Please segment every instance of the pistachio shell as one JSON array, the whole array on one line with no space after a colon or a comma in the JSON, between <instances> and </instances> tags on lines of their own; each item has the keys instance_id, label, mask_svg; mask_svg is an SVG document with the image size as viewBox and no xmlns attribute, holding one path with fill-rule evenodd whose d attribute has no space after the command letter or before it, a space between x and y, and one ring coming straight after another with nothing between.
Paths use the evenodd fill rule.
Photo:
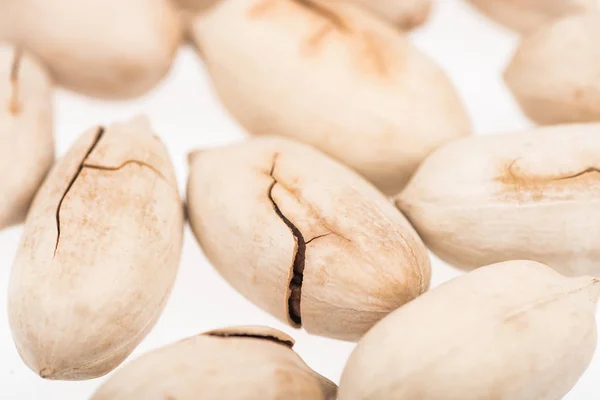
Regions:
<instances>
[{"instance_id":1,"label":"pistachio shell","mask_svg":"<svg viewBox=\"0 0 600 400\"><path fill-rule=\"evenodd\" d=\"M28 54L7 45L0 45L0 222L0 229L23 221L33 198L53 162L54 154L52 110L52 85L47 73L41 65Z\"/></svg>"},{"instance_id":2,"label":"pistachio shell","mask_svg":"<svg viewBox=\"0 0 600 400\"><path fill-rule=\"evenodd\" d=\"M542 264L529 261L511 261L482 268L443 284L389 315L363 337L351 355L341 378L339 400L367 399L374 400L405 399L436 400L559 400L573 387L592 359L595 350L597 337L595 317L596 302L600 293L600 284L597 279L589 277L565 278Z\"/></svg>"},{"instance_id":3,"label":"pistachio shell","mask_svg":"<svg viewBox=\"0 0 600 400\"><path fill-rule=\"evenodd\" d=\"M9 286L9 318L16 346L25 363L42 377L52 379L85 379L103 375L121 363L154 325L167 299L176 275L182 243L183 212L172 168L165 147L152 133L147 120L142 118L105 128L94 128L84 134L52 170L37 195L27 218L22 240L14 263Z\"/></svg>"},{"instance_id":4,"label":"pistachio shell","mask_svg":"<svg viewBox=\"0 0 600 400\"><path fill-rule=\"evenodd\" d=\"M522 33L528 33L553 20L571 14L585 11L597 8L596 0L485 0L469 0L472 4L489 17L499 23L504 25L509 28Z\"/></svg>"},{"instance_id":5,"label":"pistachio shell","mask_svg":"<svg viewBox=\"0 0 600 400\"><path fill-rule=\"evenodd\" d=\"M235 327L198 335L156 350L142 356L123 367L92 395L92 400L121 400L130 399L161 400L166 399L189 400L212 400L216 399L239 400L335 400L337 389L336 385L310 369L286 342L277 342L273 337L288 336L274 329L259 327ZM248 328L251 333L246 336L244 330Z\"/></svg>"},{"instance_id":6,"label":"pistachio shell","mask_svg":"<svg viewBox=\"0 0 600 400\"><path fill-rule=\"evenodd\" d=\"M473 268L492 263L514 259L531 259L547 264L566 275L590 274L600 276L600 243L597 239L600 235L600 124L584 124L543 128L506 135L476 137L450 144L436 152L424 162L407 187L395 200L413 224L429 248L446 261L461 268Z\"/></svg>"},{"instance_id":7,"label":"pistachio shell","mask_svg":"<svg viewBox=\"0 0 600 400\"><path fill-rule=\"evenodd\" d=\"M221 0L217 6L195 18L192 30L220 98L235 118L253 135L277 134L307 143L351 167L368 179L387 194L395 194L402 188L423 158L438 146L470 133L470 123L461 102L449 80L440 68L422 54L396 29L351 3L314 0Z\"/></svg>"},{"instance_id":8,"label":"pistachio shell","mask_svg":"<svg viewBox=\"0 0 600 400\"><path fill-rule=\"evenodd\" d=\"M346 340L356 340L376 322L391 311L421 294L429 287L430 268L426 249L408 222L379 191L352 171L305 145L276 137L261 137L239 144L203 151L192 155L188 188L188 214L192 228L202 248L217 269L230 284L246 297L281 320L295 326L303 325L308 332Z\"/></svg>"},{"instance_id":9,"label":"pistachio shell","mask_svg":"<svg viewBox=\"0 0 600 400\"><path fill-rule=\"evenodd\" d=\"M566 17L542 28L524 38L504 74L505 81L526 114L533 120L541 124L552 124L574 122L589 122L600 121L600 42L600 11Z\"/></svg>"},{"instance_id":10,"label":"pistachio shell","mask_svg":"<svg viewBox=\"0 0 600 400\"><path fill-rule=\"evenodd\" d=\"M177 11L170 0L38 0L0 0L0 39L8 39L27 49L40 58L48 68L58 84L84 94L108 98L126 98L140 95L151 89L169 70L181 39L181 28Z\"/></svg>"}]
</instances>

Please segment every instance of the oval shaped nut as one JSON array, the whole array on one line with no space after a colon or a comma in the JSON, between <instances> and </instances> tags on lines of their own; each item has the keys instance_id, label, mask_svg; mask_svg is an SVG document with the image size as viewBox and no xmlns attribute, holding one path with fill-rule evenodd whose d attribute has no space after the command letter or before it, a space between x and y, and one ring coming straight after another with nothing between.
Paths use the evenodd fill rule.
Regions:
<instances>
[{"instance_id":1,"label":"oval shaped nut","mask_svg":"<svg viewBox=\"0 0 600 400\"><path fill-rule=\"evenodd\" d=\"M584 14L578 14L561 19L552 24L545 26L529 36L525 37L504 73L504 79L527 116L540 124L552 124L576 122L593 122L600 121L600 48L600 12L591 12Z\"/></svg>"},{"instance_id":2,"label":"oval shaped nut","mask_svg":"<svg viewBox=\"0 0 600 400\"><path fill-rule=\"evenodd\" d=\"M436 147L470 133L470 123L460 100L451 83L441 69L411 45L408 39L392 26L350 3L313 0L225 0L196 18L192 29L221 99L232 114L250 133L258 135L278 134L309 144L356 170L387 194L395 194L403 187L420 162Z\"/></svg>"},{"instance_id":3,"label":"oval shaped nut","mask_svg":"<svg viewBox=\"0 0 600 400\"><path fill-rule=\"evenodd\" d=\"M40 58L48 68L57 83L69 89L88 95L112 99L136 97L145 93L155 86L169 70L181 40L182 31L177 10L169 0L129 0L124 2L117 0L24 0L20 1L0 0L0 39L8 39L27 49Z\"/></svg>"},{"instance_id":4,"label":"oval shaped nut","mask_svg":"<svg viewBox=\"0 0 600 400\"><path fill-rule=\"evenodd\" d=\"M54 156L52 96L52 84L46 71L34 58L14 47L0 44L0 194L0 229L22 222L25 217L35 194L52 165Z\"/></svg>"},{"instance_id":5,"label":"oval shaped nut","mask_svg":"<svg viewBox=\"0 0 600 400\"><path fill-rule=\"evenodd\" d=\"M29 367L43 378L69 380L93 378L107 373L123 361L149 331L158 318L170 293L177 272L182 243L183 227L183 209L176 185L174 173L165 147L152 132L147 119L139 118L126 123L92 129L84 134L54 167L38 193L28 215L23 236L13 267L9 285L8 313L14 340L19 353Z\"/></svg>"},{"instance_id":6,"label":"oval shaped nut","mask_svg":"<svg viewBox=\"0 0 600 400\"><path fill-rule=\"evenodd\" d=\"M379 191L352 171L308 146L286 139L264 136L239 144L192 153L188 189L188 213L192 229L205 253L222 276L243 295L279 319L297 327L303 325L308 332L345 340L356 340L383 316L427 290L430 279L430 266L426 249L408 222Z\"/></svg>"},{"instance_id":7,"label":"oval shaped nut","mask_svg":"<svg viewBox=\"0 0 600 400\"><path fill-rule=\"evenodd\" d=\"M432 4L432 0L352 0L357 4L385 19L390 21L401 29L406 30L413 29L425 23L431 14Z\"/></svg>"},{"instance_id":8,"label":"oval shaped nut","mask_svg":"<svg viewBox=\"0 0 600 400\"><path fill-rule=\"evenodd\" d=\"M407 187L396 199L396 203L413 224L429 248L446 261L460 268L474 268L492 263L514 259L530 259L548 264L564 275L600 275L600 244L596 239L600 234L600 123L541 128L513 134L478 137L453 143L437 151L424 162Z\"/></svg>"},{"instance_id":9,"label":"oval shaped nut","mask_svg":"<svg viewBox=\"0 0 600 400\"><path fill-rule=\"evenodd\" d=\"M597 9L597 5L596 0L517 0L513 1L497 0L469 0L473 5L490 18L499 23L511 29L524 34L530 33L541 26L554 20L568 15L587 11Z\"/></svg>"},{"instance_id":10,"label":"oval shaped nut","mask_svg":"<svg viewBox=\"0 0 600 400\"><path fill-rule=\"evenodd\" d=\"M404 399L438 400L443 399L482 400L560 400L576 383L589 364L595 351L597 338L595 313L600 287L598 279L589 277L565 278L543 264L529 261L511 261L482 268L443 284L395 311L380 322L363 337L351 355L342 375L338 400L369 399L373 400Z\"/></svg>"},{"instance_id":11,"label":"oval shaped nut","mask_svg":"<svg viewBox=\"0 0 600 400\"><path fill-rule=\"evenodd\" d=\"M336 385L310 369L292 349L293 339L279 331L263 327L232 327L206 333L160 348L142 356L123 367L102 385L90 399L95 400L156 399L201 400L225 399L234 400L335 400L337 391Z\"/></svg>"}]
</instances>

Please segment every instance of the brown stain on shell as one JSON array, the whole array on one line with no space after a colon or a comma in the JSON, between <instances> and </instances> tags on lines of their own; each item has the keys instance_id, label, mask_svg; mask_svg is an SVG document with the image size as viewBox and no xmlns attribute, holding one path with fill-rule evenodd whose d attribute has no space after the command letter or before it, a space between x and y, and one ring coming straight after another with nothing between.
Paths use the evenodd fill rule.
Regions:
<instances>
[{"instance_id":1,"label":"brown stain on shell","mask_svg":"<svg viewBox=\"0 0 600 400\"><path fill-rule=\"evenodd\" d=\"M579 187L586 189L592 185L596 185L600 183L600 168L591 166L579 171L574 171L570 173L556 174L533 174L529 173L519 166L519 160L518 158L511 161L503 167L503 173L495 180L505 186L504 194L515 198L520 205L528 201L541 201L553 194L562 193L566 193L568 189Z\"/></svg>"},{"instance_id":2,"label":"brown stain on shell","mask_svg":"<svg viewBox=\"0 0 600 400\"><path fill-rule=\"evenodd\" d=\"M270 14L275 11L277 6L289 6L279 11L288 15L298 11L299 9L312 16L315 21L316 27L300 44L300 53L305 57L316 57L323 48L327 39L337 35L341 35L340 40L345 41L352 52L355 66L360 72L377 77L387 77L392 69L391 65L393 58L391 52L387 51L385 41L377 32L365 29L357 29L335 11L312 0L263 0L248 9L247 16L251 19L265 18ZM295 7L291 9L290 5Z\"/></svg>"}]
</instances>

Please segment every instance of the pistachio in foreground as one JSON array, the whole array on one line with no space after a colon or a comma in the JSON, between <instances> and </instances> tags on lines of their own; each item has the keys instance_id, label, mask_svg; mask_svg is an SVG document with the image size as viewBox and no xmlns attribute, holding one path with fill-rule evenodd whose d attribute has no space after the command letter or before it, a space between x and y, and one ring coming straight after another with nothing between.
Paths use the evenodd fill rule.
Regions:
<instances>
[{"instance_id":1,"label":"pistachio in foreground","mask_svg":"<svg viewBox=\"0 0 600 400\"><path fill-rule=\"evenodd\" d=\"M263 327L231 327L198 335L145 354L126 365L99 388L91 400L155 399L202 400L224 399L233 400L335 400L337 389L335 384L311 370L292 349L293 339L281 332Z\"/></svg>"},{"instance_id":2,"label":"pistachio in foreground","mask_svg":"<svg viewBox=\"0 0 600 400\"><path fill-rule=\"evenodd\" d=\"M499 23L511 29L524 34L530 33L541 26L559 18L572 14L592 10L597 8L597 4L595 0L514 0L510 1L502 0L469 0L471 3L490 18Z\"/></svg>"},{"instance_id":3,"label":"pistachio in foreground","mask_svg":"<svg viewBox=\"0 0 600 400\"><path fill-rule=\"evenodd\" d=\"M202 54L221 100L231 113L251 135L276 134L306 143L345 164L364 176L386 194L393 195L404 186L421 161L434 149L452 140L471 134L470 121L451 82L441 69L412 45L408 38L396 28L350 2L325 0L220 0L216 6L196 17L191 28L194 39Z\"/></svg>"},{"instance_id":4,"label":"pistachio in foreground","mask_svg":"<svg viewBox=\"0 0 600 400\"><path fill-rule=\"evenodd\" d=\"M459 268L470 269L493 263L515 259L529 259L545 263L565 275L589 275L600 276L600 243L596 238L600 237L600 124L582 124L542 128L509 134L475 137L455 142L435 152L421 166L405 190L396 197L396 203L413 224L429 248L445 261Z\"/></svg>"},{"instance_id":5,"label":"pistachio in foreground","mask_svg":"<svg viewBox=\"0 0 600 400\"><path fill-rule=\"evenodd\" d=\"M0 127L0 229L22 222L36 193L52 164L54 157L52 102L52 83L46 71L30 54L12 46L0 44Z\"/></svg>"},{"instance_id":6,"label":"pistachio in foreground","mask_svg":"<svg viewBox=\"0 0 600 400\"><path fill-rule=\"evenodd\" d=\"M9 281L8 316L17 350L24 361L34 372L47 379L74 380L98 377L118 366L146 335L158 318L170 293L177 272L182 243L183 227L183 211L172 166L166 148L152 132L147 119L139 118L129 122L94 128L83 134L51 171L37 195L29 213Z\"/></svg>"},{"instance_id":7,"label":"pistachio in foreground","mask_svg":"<svg viewBox=\"0 0 600 400\"><path fill-rule=\"evenodd\" d=\"M204 150L190 155L190 172L187 201L191 227L206 255L224 278L243 295L284 322L297 327L302 326L310 333L346 340L356 340L386 314L418 296L428 288L430 279L430 264L425 247L406 219L385 196L357 174L310 147L287 139L266 136L226 147Z\"/></svg>"},{"instance_id":8,"label":"pistachio in foreground","mask_svg":"<svg viewBox=\"0 0 600 400\"><path fill-rule=\"evenodd\" d=\"M169 70L179 46L182 34L178 13L170 0L79 0L75 1L55 0L0 0L0 39L9 40L28 50L42 61L58 85L88 95L111 99L120 99L140 96L155 86Z\"/></svg>"},{"instance_id":9,"label":"pistachio in foreground","mask_svg":"<svg viewBox=\"0 0 600 400\"><path fill-rule=\"evenodd\" d=\"M592 122L600 122L600 46L600 10L570 16L560 19L537 30L523 39L504 73L504 79L526 115L539 124L550 124Z\"/></svg>"},{"instance_id":10,"label":"pistachio in foreground","mask_svg":"<svg viewBox=\"0 0 600 400\"><path fill-rule=\"evenodd\" d=\"M511 261L481 268L441 285L387 316L363 337L351 355L342 375L339 391L339 400L411 400L415 399L428 400L450 399L455 400L550 400L561 399L576 383L589 364L595 352L597 338L595 314L600 285L597 279L591 277L565 278L543 264L530 261Z\"/></svg>"}]
</instances>

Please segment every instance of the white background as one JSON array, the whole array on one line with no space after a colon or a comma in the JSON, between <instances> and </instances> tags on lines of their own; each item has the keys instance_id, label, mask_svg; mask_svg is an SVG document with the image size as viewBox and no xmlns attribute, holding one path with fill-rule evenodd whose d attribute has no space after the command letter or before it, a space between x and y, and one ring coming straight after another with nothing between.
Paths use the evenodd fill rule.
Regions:
<instances>
[{"instance_id":1,"label":"white background","mask_svg":"<svg viewBox=\"0 0 600 400\"><path fill-rule=\"evenodd\" d=\"M191 149L227 143L241 139L246 135L219 104L200 60L191 48L183 48L166 80L144 98L129 102L114 103L96 101L59 90L56 94L55 132L58 156L62 155L83 131L92 126L127 119L139 113L148 114L155 130L167 145L175 165L182 194L187 176L186 154ZM437 7L428 25L412 34L415 44L440 64L454 81L471 115L477 134L499 133L522 129L531 125L522 115L501 80L501 73L518 43L518 36L490 22L459 0L437 1ZM180 271L173 293L159 322L131 357L162 345L218 327L241 324L256 324L269 325L289 333L298 340L295 348L308 364L322 374L337 382L353 344L315 337L283 325L245 300L224 282L206 260L187 226ZM14 348L7 320L5 295L10 269L22 228L18 227L0 231L0 399L83 399L88 397L105 378L80 382L45 381L29 370L21 361ZM600 399L600 356L598 356L567 399ZM460 274L433 257L433 286Z\"/></svg>"}]
</instances>

